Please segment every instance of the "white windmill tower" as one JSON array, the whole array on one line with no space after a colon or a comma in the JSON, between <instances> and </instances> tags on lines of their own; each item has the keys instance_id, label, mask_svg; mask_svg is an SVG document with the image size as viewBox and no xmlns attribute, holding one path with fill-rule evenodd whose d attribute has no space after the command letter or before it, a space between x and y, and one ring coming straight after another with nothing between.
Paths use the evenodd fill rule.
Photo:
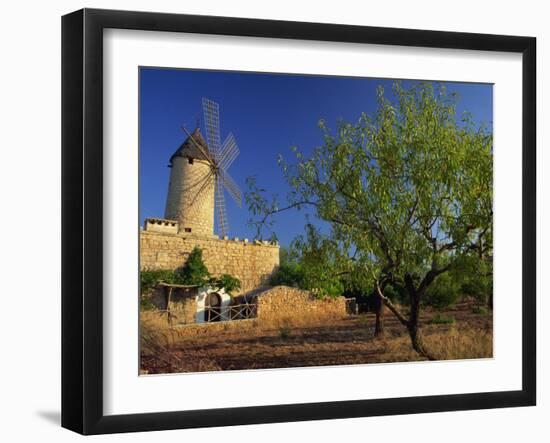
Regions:
<instances>
[{"instance_id":1,"label":"white windmill tower","mask_svg":"<svg viewBox=\"0 0 550 443\"><path fill-rule=\"evenodd\" d=\"M171 157L169 164L171 168L170 180L164 218L179 221L179 232L183 232L204 235L214 235L214 209L217 215L219 233L222 237L227 235L229 227L226 210L224 193L225 189L240 207L242 206L242 195L240 189L226 171L240 153L234 136L230 133L222 144L220 134L219 104L203 97L202 103L206 136L205 142L198 125L192 133L183 128L188 137Z\"/></svg>"}]
</instances>

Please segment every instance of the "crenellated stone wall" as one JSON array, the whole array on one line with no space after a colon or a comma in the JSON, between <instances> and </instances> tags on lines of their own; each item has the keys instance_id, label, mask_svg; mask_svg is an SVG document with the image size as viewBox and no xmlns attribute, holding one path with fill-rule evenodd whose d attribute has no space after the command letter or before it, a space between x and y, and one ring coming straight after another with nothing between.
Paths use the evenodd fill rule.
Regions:
<instances>
[{"instance_id":1,"label":"crenellated stone wall","mask_svg":"<svg viewBox=\"0 0 550 443\"><path fill-rule=\"evenodd\" d=\"M153 231L165 233L170 234L177 234L179 228L178 222L172 220L153 218L147 218L145 221L145 225L144 229L147 231Z\"/></svg>"},{"instance_id":2,"label":"crenellated stone wall","mask_svg":"<svg viewBox=\"0 0 550 443\"><path fill-rule=\"evenodd\" d=\"M202 249L204 263L214 277L226 273L239 279L242 285L240 293L248 292L266 283L269 277L279 264L279 245L266 242L250 242L246 240L232 239L221 239L214 237L180 234L144 230L140 232L140 269L174 269L183 266L189 254L196 245Z\"/></svg>"}]
</instances>

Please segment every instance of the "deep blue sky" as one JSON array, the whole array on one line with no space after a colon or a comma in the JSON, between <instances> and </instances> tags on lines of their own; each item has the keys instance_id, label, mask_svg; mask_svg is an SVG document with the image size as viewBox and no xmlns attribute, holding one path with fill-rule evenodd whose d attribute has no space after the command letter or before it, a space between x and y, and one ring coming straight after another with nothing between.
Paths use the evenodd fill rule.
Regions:
<instances>
[{"instance_id":1,"label":"deep blue sky","mask_svg":"<svg viewBox=\"0 0 550 443\"><path fill-rule=\"evenodd\" d=\"M294 145L307 153L322 142L322 134L317 125L319 119L323 119L334 129L339 118L355 122L362 112L371 113L376 107L375 90L380 83L390 92L392 80L381 79L225 72L182 70L178 69L140 68L140 211L139 218L141 226L145 217L163 217L169 177L168 160L186 137L181 128L182 123L192 130L198 117L202 115L201 98L206 97L220 104L221 141L232 131L241 152L228 171L245 195L245 178L252 175L257 175L258 184L283 198L288 190L276 161L279 153L292 160L290 147ZM491 124L493 112L493 89L490 84L446 83L447 91L459 93L458 117L465 109L472 113L476 122ZM227 210L230 227L229 237L254 238L255 230L246 226L250 215L245 204L241 210L226 193ZM293 211L277 215L275 229L281 244L286 245L297 235L303 232L304 212Z\"/></svg>"}]
</instances>

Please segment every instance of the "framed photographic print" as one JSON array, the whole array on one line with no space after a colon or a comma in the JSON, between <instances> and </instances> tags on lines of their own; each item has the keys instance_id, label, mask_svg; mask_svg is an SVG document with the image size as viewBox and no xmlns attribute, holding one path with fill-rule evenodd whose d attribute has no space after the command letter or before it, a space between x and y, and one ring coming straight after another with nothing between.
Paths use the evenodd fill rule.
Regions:
<instances>
[{"instance_id":1,"label":"framed photographic print","mask_svg":"<svg viewBox=\"0 0 550 443\"><path fill-rule=\"evenodd\" d=\"M522 406L536 403L535 38L200 16L84 9L62 17L63 211L62 426L84 434L92 434Z\"/></svg>"}]
</instances>

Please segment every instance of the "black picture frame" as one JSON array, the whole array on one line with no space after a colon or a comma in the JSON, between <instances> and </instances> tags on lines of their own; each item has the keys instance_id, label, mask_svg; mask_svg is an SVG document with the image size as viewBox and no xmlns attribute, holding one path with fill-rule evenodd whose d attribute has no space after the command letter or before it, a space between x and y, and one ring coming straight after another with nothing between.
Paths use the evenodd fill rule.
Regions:
<instances>
[{"instance_id":1,"label":"black picture frame","mask_svg":"<svg viewBox=\"0 0 550 443\"><path fill-rule=\"evenodd\" d=\"M94 434L327 419L525 406L536 405L536 58L536 38L402 29L172 14L83 9L62 17L62 426L83 434ZM107 416L103 412L102 274L103 256L103 146L103 30L107 28L325 41L522 53L523 76L522 119L523 196L522 231L522 390L493 392L299 404L291 404Z\"/></svg>"}]
</instances>

